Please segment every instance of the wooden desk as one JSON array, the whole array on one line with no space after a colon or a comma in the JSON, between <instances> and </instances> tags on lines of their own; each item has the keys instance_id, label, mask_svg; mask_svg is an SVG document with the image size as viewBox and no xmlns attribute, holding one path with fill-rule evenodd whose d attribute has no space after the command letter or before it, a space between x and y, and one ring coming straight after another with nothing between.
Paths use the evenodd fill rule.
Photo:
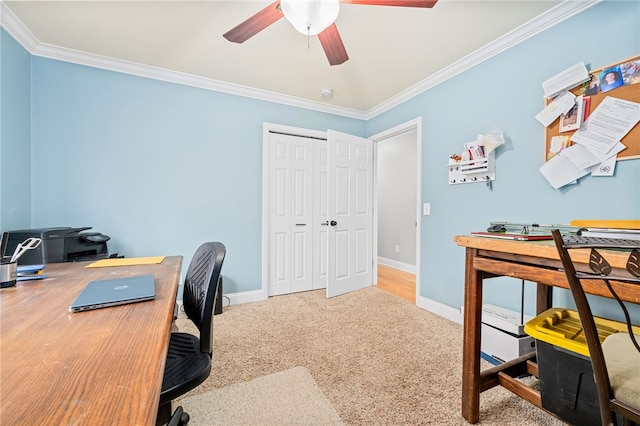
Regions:
<instances>
[{"instance_id":1,"label":"wooden desk","mask_svg":"<svg viewBox=\"0 0 640 426\"><path fill-rule=\"evenodd\" d=\"M90 262L49 264L45 270L48 278L38 281L26 281L0 291L0 423L10 425L20 424L39 425L154 425L156 417L170 332L182 262L182 256L166 257L161 264L102 268L84 268ZM156 279L156 300L71 314L67 308L90 280L129 276L152 273Z\"/></svg>"},{"instance_id":2,"label":"wooden desk","mask_svg":"<svg viewBox=\"0 0 640 426\"><path fill-rule=\"evenodd\" d=\"M500 385L542 409L540 393L518 381L514 377L527 373L537 376L537 366L534 353L480 372L480 333L483 297L483 279L500 276L512 277L537 282L536 311L540 313L552 306L552 290L553 286L568 289L568 285L553 241L525 242L473 236L457 236L453 239L457 244L466 248L463 354L462 389L462 415L469 423L477 423L479 419L479 407L480 393L493 387ZM640 303L640 290L636 286L613 282L612 285L622 300L634 303ZM588 293L606 297L612 297L598 279L585 282L585 289ZM607 258L613 267L623 269L629 253L607 252ZM589 250L572 250L572 260L587 265Z\"/></svg>"}]
</instances>

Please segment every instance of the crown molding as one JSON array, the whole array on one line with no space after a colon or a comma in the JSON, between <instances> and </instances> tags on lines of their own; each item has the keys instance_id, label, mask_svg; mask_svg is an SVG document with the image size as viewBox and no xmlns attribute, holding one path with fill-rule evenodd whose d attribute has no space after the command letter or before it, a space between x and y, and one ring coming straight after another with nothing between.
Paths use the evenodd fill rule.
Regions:
<instances>
[{"instance_id":1,"label":"crown molding","mask_svg":"<svg viewBox=\"0 0 640 426\"><path fill-rule=\"evenodd\" d=\"M45 43L41 43L4 3L0 1L0 23L31 55L107 70L184 85L256 99L347 117L364 120L364 112L359 110L335 106L300 98L226 82L127 61L56 46Z\"/></svg>"},{"instance_id":2,"label":"crown molding","mask_svg":"<svg viewBox=\"0 0 640 426\"><path fill-rule=\"evenodd\" d=\"M2 1L0 1L0 25L32 55L148 78L276 103L362 120L368 120L389 110L457 75L551 27L593 6L603 0L566 0L555 7L481 48L367 111L335 106L268 91L145 65L65 48L39 42L35 37Z\"/></svg>"},{"instance_id":3,"label":"crown molding","mask_svg":"<svg viewBox=\"0 0 640 426\"><path fill-rule=\"evenodd\" d=\"M455 62L427 78L410 87L376 106L365 113L365 120L368 120L389 110L467 70L514 46L559 23L593 6L603 0L566 0L555 7L540 15L483 47Z\"/></svg>"}]
</instances>

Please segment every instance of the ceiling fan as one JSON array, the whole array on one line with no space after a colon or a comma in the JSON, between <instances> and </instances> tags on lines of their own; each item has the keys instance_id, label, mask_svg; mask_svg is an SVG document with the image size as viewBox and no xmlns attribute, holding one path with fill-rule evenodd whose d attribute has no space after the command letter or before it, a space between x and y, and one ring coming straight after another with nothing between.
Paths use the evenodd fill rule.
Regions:
<instances>
[{"instance_id":1,"label":"ceiling fan","mask_svg":"<svg viewBox=\"0 0 640 426\"><path fill-rule=\"evenodd\" d=\"M223 36L231 42L242 43L277 21L284 16L300 33L310 36L317 35L331 66L340 65L349 59L345 48L335 23L339 9L339 3L367 5L426 8L432 8L438 0L277 0L227 32Z\"/></svg>"}]
</instances>

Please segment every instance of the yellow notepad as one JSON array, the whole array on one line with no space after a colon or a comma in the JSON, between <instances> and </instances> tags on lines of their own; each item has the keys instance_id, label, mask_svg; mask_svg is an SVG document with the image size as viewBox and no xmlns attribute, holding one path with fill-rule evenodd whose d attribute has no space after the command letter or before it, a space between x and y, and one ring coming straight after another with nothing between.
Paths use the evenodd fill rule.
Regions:
<instances>
[{"instance_id":1,"label":"yellow notepad","mask_svg":"<svg viewBox=\"0 0 640 426\"><path fill-rule=\"evenodd\" d=\"M89 268L105 267L126 266L140 265L153 264L158 264L162 262L166 256L157 256L153 257L124 258L112 258L99 260L90 264L85 267Z\"/></svg>"}]
</instances>

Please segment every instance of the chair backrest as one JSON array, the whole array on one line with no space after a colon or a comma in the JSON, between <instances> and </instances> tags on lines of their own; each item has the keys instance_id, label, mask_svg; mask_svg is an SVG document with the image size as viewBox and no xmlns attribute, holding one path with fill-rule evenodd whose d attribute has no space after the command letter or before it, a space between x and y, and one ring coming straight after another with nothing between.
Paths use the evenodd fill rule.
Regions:
<instances>
[{"instance_id":1,"label":"chair backrest","mask_svg":"<svg viewBox=\"0 0 640 426\"><path fill-rule=\"evenodd\" d=\"M196 251L189 265L185 279L183 298L183 304L186 315L193 322L200 332L200 348L202 352L206 352L211 354L213 338L213 314L215 302L218 295L218 284L221 277L221 270L226 253L226 247L220 242L208 242L201 245Z\"/></svg>"},{"instance_id":2,"label":"chair backrest","mask_svg":"<svg viewBox=\"0 0 640 426\"><path fill-rule=\"evenodd\" d=\"M619 304L626 320L629 336L640 353L640 347L635 339L628 310L612 286L609 280L626 283L640 284L640 254L637 249L640 248L640 240L636 248L633 244L624 244L611 239L605 240L594 238L575 238L575 241L568 241L571 237L564 238L558 229L554 229L552 233L579 316L589 351L598 396L602 425L615 424L615 416L612 409L628 415L626 408L616 409L608 371L598 332L589 303L584 290L582 280L592 280L596 279L606 287ZM607 249L624 250L630 252L626 268L626 272L619 268L613 268L598 249ZM589 267L592 272L585 272L584 266L578 271L574 262L570 256L568 249L591 249L589 256Z\"/></svg>"}]
</instances>

